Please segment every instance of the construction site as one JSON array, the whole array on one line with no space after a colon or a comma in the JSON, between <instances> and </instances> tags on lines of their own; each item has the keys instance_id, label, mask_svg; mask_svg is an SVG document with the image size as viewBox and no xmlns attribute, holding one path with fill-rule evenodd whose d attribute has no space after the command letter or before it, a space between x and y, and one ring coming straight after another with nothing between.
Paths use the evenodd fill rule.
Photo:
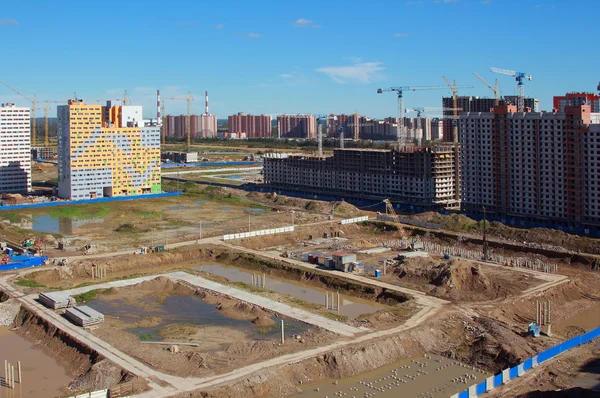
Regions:
<instances>
[{"instance_id":1,"label":"construction site","mask_svg":"<svg viewBox=\"0 0 600 398\"><path fill-rule=\"evenodd\" d=\"M137 200L134 212L126 202L108 203L105 208L68 206L57 216L59 228L70 217L71 233L30 231L35 219L17 226L15 218L2 224L1 237L18 245L21 239L38 236L35 247L51 257L47 265L3 273L0 278L4 330L0 338L26 346L35 343L44 350L16 352L10 362L26 364L34 358L56 362L55 368L66 376L41 392L26 389L42 375L30 370L16 386L35 396L63 395L110 390L110 396L315 397L368 394L449 397L564 340L598 327L600 281L597 240L537 231L536 240L546 246L530 247L525 231L487 225L487 261L482 261L481 222L441 215L417 218L397 216L388 200L387 214L360 209L342 201L328 202L226 188L210 187L171 181L184 192L178 197ZM500 397L504 388L524 394L540 389L587 389L594 372L584 366L593 353L582 347L569 351L570 373L543 373L547 364L534 370L539 384L513 382L492 392ZM57 219L47 213L44 223Z\"/></svg>"}]
</instances>

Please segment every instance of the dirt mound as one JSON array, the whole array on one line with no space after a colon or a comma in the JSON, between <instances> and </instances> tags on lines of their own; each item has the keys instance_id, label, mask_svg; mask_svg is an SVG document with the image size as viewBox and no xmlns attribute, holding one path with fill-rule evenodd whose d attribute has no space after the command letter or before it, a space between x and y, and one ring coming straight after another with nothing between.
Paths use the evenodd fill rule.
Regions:
<instances>
[{"instance_id":1,"label":"dirt mound","mask_svg":"<svg viewBox=\"0 0 600 398\"><path fill-rule=\"evenodd\" d=\"M260 327L264 327L271 326L275 324L275 321L272 320L271 317L266 316L262 316L260 317L256 317L251 323L255 325Z\"/></svg>"},{"instance_id":2,"label":"dirt mound","mask_svg":"<svg viewBox=\"0 0 600 398\"><path fill-rule=\"evenodd\" d=\"M188 285L178 281L174 281L167 277L161 276L152 280L146 281L133 285L122 288L124 290L133 290L142 293L151 293L152 295L169 296L187 296L200 294L200 292Z\"/></svg>"},{"instance_id":3,"label":"dirt mound","mask_svg":"<svg viewBox=\"0 0 600 398\"><path fill-rule=\"evenodd\" d=\"M423 289L434 295L458 301L468 300L468 301L493 299L499 296L500 287L485 274L480 265L466 260L455 259L449 260L437 260L430 258L412 258L407 260L393 272L404 281L418 285L425 285Z\"/></svg>"},{"instance_id":4,"label":"dirt mound","mask_svg":"<svg viewBox=\"0 0 600 398\"><path fill-rule=\"evenodd\" d=\"M216 304L216 309L225 315L231 318L241 320L254 320L258 317L270 318L270 314L256 306L228 298L211 295L207 295L203 300L209 303Z\"/></svg>"}]
</instances>

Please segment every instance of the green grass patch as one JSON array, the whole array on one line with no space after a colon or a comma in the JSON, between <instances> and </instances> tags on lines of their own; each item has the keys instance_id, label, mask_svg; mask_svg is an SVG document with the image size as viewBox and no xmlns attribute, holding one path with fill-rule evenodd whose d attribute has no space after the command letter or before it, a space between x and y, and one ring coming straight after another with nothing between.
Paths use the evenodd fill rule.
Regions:
<instances>
[{"instance_id":1,"label":"green grass patch","mask_svg":"<svg viewBox=\"0 0 600 398\"><path fill-rule=\"evenodd\" d=\"M318 206L318 203L314 201L308 201L304 206L306 210L312 211L317 210Z\"/></svg>"},{"instance_id":2,"label":"green grass patch","mask_svg":"<svg viewBox=\"0 0 600 398\"><path fill-rule=\"evenodd\" d=\"M46 210L47 214L56 219L61 218L73 218L82 219L99 218L103 217L108 214L109 210L107 206L103 205L79 205L75 206L59 206Z\"/></svg>"},{"instance_id":3,"label":"green grass patch","mask_svg":"<svg viewBox=\"0 0 600 398\"><path fill-rule=\"evenodd\" d=\"M45 288L46 286L35 281L26 279L20 279L16 281L15 280L15 284L19 286L25 287L38 288Z\"/></svg>"},{"instance_id":4,"label":"green grass patch","mask_svg":"<svg viewBox=\"0 0 600 398\"><path fill-rule=\"evenodd\" d=\"M151 333L144 333L139 336L140 341L153 341L154 339L154 335Z\"/></svg>"},{"instance_id":5,"label":"green grass patch","mask_svg":"<svg viewBox=\"0 0 600 398\"><path fill-rule=\"evenodd\" d=\"M98 295L103 294L109 294L113 292L113 288L108 288L110 289L98 289L90 290L90 291L73 296L73 297L77 302L78 304L85 303L86 303L96 298Z\"/></svg>"}]
</instances>

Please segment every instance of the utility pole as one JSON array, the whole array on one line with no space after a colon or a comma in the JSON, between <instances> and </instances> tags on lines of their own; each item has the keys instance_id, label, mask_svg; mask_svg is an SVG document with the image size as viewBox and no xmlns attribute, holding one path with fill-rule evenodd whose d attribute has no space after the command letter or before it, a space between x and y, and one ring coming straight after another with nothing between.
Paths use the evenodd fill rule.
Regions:
<instances>
[{"instance_id":1,"label":"utility pole","mask_svg":"<svg viewBox=\"0 0 600 398\"><path fill-rule=\"evenodd\" d=\"M199 239L202 239L202 220L200 220L199 225Z\"/></svg>"},{"instance_id":2,"label":"utility pole","mask_svg":"<svg viewBox=\"0 0 600 398\"><path fill-rule=\"evenodd\" d=\"M487 234L486 223L487 225L486 216L486 210L485 206L482 206L484 218L483 233L483 261L487 261L488 259L488 251Z\"/></svg>"},{"instance_id":3,"label":"utility pole","mask_svg":"<svg viewBox=\"0 0 600 398\"><path fill-rule=\"evenodd\" d=\"M295 224L294 215L295 217L295 211L293 210L291 211L292 215L292 226L296 225Z\"/></svg>"},{"instance_id":4,"label":"utility pole","mask_svg":"<svg viewBox=\"0 0 600 398\"><path fill-rule=\"evenodd\" d=\"M252 231L251 230L251 216L252 215L248 214L248 232Z\"/></svg>"}]
</instances>

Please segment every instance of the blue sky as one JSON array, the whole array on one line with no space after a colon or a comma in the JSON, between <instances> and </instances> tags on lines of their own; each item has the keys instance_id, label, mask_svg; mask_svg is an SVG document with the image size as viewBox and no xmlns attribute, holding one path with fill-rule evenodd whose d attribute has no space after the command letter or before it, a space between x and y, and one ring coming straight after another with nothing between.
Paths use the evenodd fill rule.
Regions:
<instances>
[{"instance_id":1,"label":"blue sky","mask_svg":"<svg viewBox=\"0 0 600 398\"><path fill-rule=\"evenodd\" d=\"M489 73L490 66L529 72L534 79L526 84L526 94L539 98L543 109L551 109L551 97L570 91L595 91L599 77L597 73L600 58L594 32L600 4L597 0L424 0L394 1L280 0L160 1L151 0L57 1L4 1L0 10L0 34L2 38L0 78L27 95L37 94L38 99L63 100L76 92L80 98L91 99L121 98L127 88L133 103L144 105L147 117L155 114L155 89L161 89L163 96L184 97L190 90L196 99L192 110L203 112L205 89L210 92L211 112L223 118L236 112L276 114L281 113L359 113L378 118L396 115L396 101L393 93L376 94L377 88L404 85L444 85L442 74L459 84L476 86L460 93L466 95L493 96L492 92L471 74L476 71L491 83L497 78L504 95L516 94L516 85L511 77ZM441 107L441 95L450 95L449 90L406 93L405 107ZM21 105L27 103L0 84L0 102L14 101ZM185 112L186 101L166 101L167 114Z\"/></svg>"}]
</instances>

